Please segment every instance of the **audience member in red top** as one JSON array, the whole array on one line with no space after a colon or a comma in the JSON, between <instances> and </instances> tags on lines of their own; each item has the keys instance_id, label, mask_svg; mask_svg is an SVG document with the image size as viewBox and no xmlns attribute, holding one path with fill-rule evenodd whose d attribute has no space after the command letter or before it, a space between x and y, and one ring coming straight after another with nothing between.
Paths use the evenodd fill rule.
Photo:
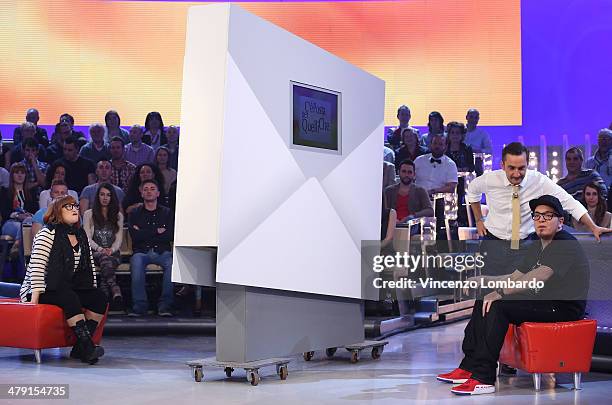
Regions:
<instances>
[{"instance_id":1,"label":"audience member in red top","mask_svg":"<svg viewBox=\"0 0 612 405\"><path fill-rule=\"evenodd\" d=\"M434 212L426 190L414 184L414 180L416 176L414 162L408 159L401 162L399 172L400 182L385 189L385 196L387 203L387 208L396 209L398 222L405 222L413 218L422 217L433 216Z\"/></svg>"}]
</instances>

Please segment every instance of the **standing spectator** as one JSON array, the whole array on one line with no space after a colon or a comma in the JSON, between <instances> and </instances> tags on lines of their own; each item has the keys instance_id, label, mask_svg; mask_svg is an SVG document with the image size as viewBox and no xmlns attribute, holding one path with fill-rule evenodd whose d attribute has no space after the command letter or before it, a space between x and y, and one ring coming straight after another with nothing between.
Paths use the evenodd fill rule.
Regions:
<instances>
[{"instance_id":1,"label":"standing spectator","mask_svg":"<svg viewBox=\"0 0 612 405\"><path fill-rule=\"evenodd\" d=\"M23 146L23 142L27 139L31 139L36 142L36 147L38 151L38 157L44 161L46 157L46 152L45 148L36 141L35 136L36 127L32 123L28 122L24 122L21 126L21 133L22 139L21 143L17 145L11 150L10 157L10 161L5 163L8 165L6 169L10 168L10 164L24 160Z\"/></svg>"},{"instance_id":2,"label":"standing spectator","mask_svg":"<svg viewBox=\"0 0 612 405\"><path fill-rule=\"evenodd\" d=\"M158 306L158 315L163 316L172 316L173 296L173 285L171 279L172 257L171 244L174 232L174 220L173 213L166 207L157 203L160 193L159 184L154 180L145 180L142 185L142 199L145 203L128 215L130 233L134 253L131 259L130 269L132 277L132 285L133 309L130 315L135 316L140 316L145 314L148 308L148 301L145 289L145 283L146 265L151 264L160 265L163 269L163 283L162 292Z\"/></svg>"},{"instance_id":3,"label":"standing spectator","mask_svg":"<svg viewBox=\"0 0 612 405\"><path fill-rule=\"evenodd\" d=\"M155 162L163 176L164 182L163 188L166 195L169 193L170 187L172 183L176 181L177 173L175 169L169 167L169 152L167 148L162 146L157 149L155 156Z\"/></svg>"},{"instance_id":4,"label":"standing spectator","mask_svg":"<svg viewBox=\"0 0 612 405\"><path fill-rule=\"evenodd\" d=\"M106 132L105 137L105 142L110 143L110 140L117 136L121 138L125 144L129 143L129 136L128 131L120 127L120 117L116 110L109 110L105 115Z\"/></svg>"},{"instance_id":5,"label":"standing spectator","mask_svg":"<svg viewBox=\"0 0 612 405\"><path fill-rule=\"evenodd\" d=\"M80 200L79 202L82 215L91 207L95 199L95 197L101 184L109 183L112 175L112 167L110 161L103 159L96 164L96 173L97 182L87 186L83 189L80 195ZM120 206L125 195L123 190L117 186L112 185L119 204Z\"/></svg>"},{"instance_id":6,"label":"standing spectator","mask_svg":"<svg viewBox=\"0 0 612 405\"><path fill-rule=\"evenodd\" d=\"M606 228L612 227L612 213L608 212L606 200L601 192L601 185L597 183L588 183L583 186L582 194L583 199L589 215L596 225ZM572 227L581 232L589 232L589 230L586 226L572 218Z\"/></svg>"},{"instance_id":7,"label":"standing spectator","mask_svg":"<svg viewBox=\"0 0 612 405\"><path fill-rule=\"evenodd\" d=\"M35 126L35 133L34 138L41 146L45 148L49 145L49 141L47 133L45 129L37 125L39 120L39 114L38 110L34 108L27 109L25 120L31 123ZM18 145L22 142L23 138L21 131L22 131L22 127L20 126L15 128L13 136L13 141L14 145Z\"/></svg>"},{"instance_id":8,"label":"standing spectator","mask_svg":"<svg viewBox=\"0 0 612 405\"><path fill-rule=\"evenodd\" d=\"M607 188L601 176L594 169L582 169L584 159L583 154L581 149L577 147L570 147L565 154L565 161L568 174L556 183L578 201L584 202L582 193L585 185L591 183L597 184L600 189L600 193L604 199L607 197Z\"/></svg>"},{"instance_id":9,"label":"standing spectator","mask_svg":"<svg viewBox=\"0 0 612 405\"><path fill-rule=\"evenodd\" d=\"M46 179L45 183L48 188L40 193L39 200L39 209L45 209L49 206L53 199L52 192L52 184L56 181L60 181L65 185L66 173L66 169L64 165L60 162L55 162L48 167L46 174ZM72 190L67 190L67 195L71 196L78 201L78 195L76 191Z\"/></svg>"},{"instance_id":10,"label":"standing spectator","mask_svg":"<svg viewBox=\"0 0 612 405\"><path fill-rule=\"evenodd\" d=\"M403 105L398 108L397 113L397 118L399 122L399 126L389 135L387 140L390 145L392 149L397 150L401 145L402 137L403 133L406 128L410 128L416 132L418 139L419 133L418 129L414 128L409 125L409 122L411 118L411 112L409 106ZM396 162L401 164L401 159Z\"/></svg>"},{"instance_id":11,"label":"standing spectator","mask_svg":"<svg viewBox=\"0 0 612 405\"><path fill-rule=\"evenodd\" d=\"M81 147L79 155L91 161L95 164L100 160L110 160L110 152L108 143L105 142L105 128L102 124L97 123L90 125L89 131L91 140L88 143Z\"/></svg>"},{"instance_id":12,"label":"standing spectator","mask_svg":"<svg viewBox=\"0 0 612 405\"><path fill-rule=\"evenodd\" d=\"M160 112L151 112L147 114L145 121L145 131L142 139L143 143L148 145L155 149L162 145L166 144L168 141L166 135L162 118Z\"/></svg>"},{"instance_id":13,"label":"standing spectator","mask_svg":"<svg viewBox=\"0 0 612 405\"><path fill-rule=\"evenodd\" d=\"M63 156L63 148L65 140L70 137L72 132L70 126L68 122L64 121L56 124L52 142L46 150L46 163L52 163L59 159Z\"/></svg>"},{"instance_id":14,"label":"standing spectator","mask_svg":"<svg viewBox=\"0 0 612 405\"><path fill-rule=\"evenodd\" d=\"M154 160L154 151L152 147L143 143L142 141L143 137L143 131L141 125L134 125L130 128L129 135L131 141L132 142L125 146L125 152L124 156L126 160L137 166L144 163L152 163Z\"/></svg>"},{"instance_id":15,"label":"standing spectator","mask_svg":"<svg viewBox=\"0 0 612 405\"><path fill-rule=\"evenodd\" d=\"M168 127L166 134L168 142L164 146L168 149L169 153L169 167L175 170L178 170L178 165L179 143L179 130L177 126L172 125Z\"/></svg>"},{"instance_id":16,"label":"standing spectator","mask_svg":"<svg viewBox=\"0 0 612 405\"><path fill-rule=\"evenodd\" d=\"M444 119L440 112L434 111L429 114L428 119L428 133L424 134L421 140L422 145L426 147L429 150L432 138L438 134L446 135L444 131Z\"/></svg>"},{"instance_id":17,"label":"standing spectator","mask_svg":"<svg viewBox=\"0 0 612 405\"><path fill-rule=\"evenodd\" d=\"M396 172L399 172L399 166L404 160L408 159L414 161L418 157L422 155L427 153L427 149L423 146L419 144L419 137L418 133L415 129L411 128L405 128L402 132L401 138L402 142L401 147L397 150L396 157Z\"/></svg>"},{"instance_id":18,"label":"standing spectator","mask_svg":"<svg viewBox=\"0 0 612 405\"><path fill-rule=\"evenodd\" d=\"M594 155L586 161L585 166L588 169L593 169L598 172L604 181L606 187L610 187L612 180L612 130L605 128L599 131L598 136L598 148Z\"/></svg>"},{"instance_id":19,"label":"standing spectator","mask_svg":"<svg viewBox=\"0 0 612 405\"><path fill-rule=\"evenodd\" d=\"M19 145L23 147L24 154L24 158L21 162L26 166L27 172L27 183L36 189L36 199L46 184L45 174L49 164L38 161L39 145L33 138L27 138Z\"/></svg>"},{"instance_id":20,"label":"standing spectator","mask_svg":"<svg viewBox=\"0 0 612 405\"><path fill-rule=\"evenodd\" d=\"M472 108L468 110L466 115L467 127L467 133L465 139L465 143L469 146L471 146L474 153L483 153L492 154L492 143L489 134L481 128L477 127L479 122L480 114L478 110ZM475 164L476 176L481 176L484 170L482 158L476 158Z\"/></svg>"},{"instance_id":21,"label":"standing spectator","mask_svg":"<svg viewBox=\"0 0 612 405\"><path fill-rule=\"evenodd\" d=\"M66 182L69 188L75 190L78 194L82 191L84 187L95 182L95 165L89 160L78 155L77 140L72 136L64 141L63 158L57 160L66 168Z\"/></svg>"},{"instance_id":22,"label":"standing spectator","mask_svg":"<svg viewBox=\"0 0 612 405\"><path fill-rule=\"evenodd\" d=\"M164 184L164 179L158 167L152 164L143 164L136 167L135 173L132 177L125 197L122 204L124 211L126 215L130 214L133 210L139 207L143 204L141 187L146 180L155 180L159 185ZM161 185L159 190L160 194L159 201L161 205L166 205L166 195Z\"/></svg>"},{"instance_id":23,"label":"standing spectator","mask_svg":"<svg viewBox=\"0 0 612 405\"><path fill-rule=\"evenodd\" d=\"M9 187L0 189L0 213L2 224L2 234L11 236L15 241L11 250L11 257L15 258L19 255L22 237L22 223L25 221L30 221L32 216L36 211L36 203L32 191L28 187L26 182L27 176L27 171L24 163L16 163L11 166L9 181Z\"/></svg>"},{"instance_id":24,"label":"standing spectator","mask_svg":"<svg viewBox=\"0 0 612 405\"><path fill-rule=\"evenodd\" d=\"M120 253L123 237L123 225L124 221L117 196L113 185L105 182L100 184L94 197L93 208L86 210L83 216L84 228L89 240L95 262L100 266L102 276L100 287L111 300L115 306L120 307L123 301L121 290L116 281L115 272L121 261Z\"/></svg>"}]
</instances>

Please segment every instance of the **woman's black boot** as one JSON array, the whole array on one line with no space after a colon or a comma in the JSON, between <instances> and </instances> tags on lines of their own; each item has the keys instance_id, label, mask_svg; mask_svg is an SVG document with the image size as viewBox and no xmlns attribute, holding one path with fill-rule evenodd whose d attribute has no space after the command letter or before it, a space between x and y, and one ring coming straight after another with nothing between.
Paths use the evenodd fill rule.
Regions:
<instances>
[{"instance_id":1,"label":"woman's black boot","mask_svg":"<svg viewBox=\"0 0 612 405\"><path fill-rule=\"evenodd\" d=\"M76 350L80 352L80 357L82 362L91 364L95 364L104 353L103 347L94 345L89 331L88 326L84 320L80 320L72 328L77 338L77 346L80 347Z\"/></svg>"},{"instance_id":2,"label":"woman's black boot","mask_svg":"<svg viewBox=\"0 0 612 405\"><path fill-rule=\"evenodd\" d=\"M99 323L96 321L91 319L87 319L89 320L86 320L86 325L90 335L92 336L92 340ZM70 357L76 359L81 359L81 347L79 342L77 339L77 342L73 347L70 353Z\"/></svg>"}]
</instances>

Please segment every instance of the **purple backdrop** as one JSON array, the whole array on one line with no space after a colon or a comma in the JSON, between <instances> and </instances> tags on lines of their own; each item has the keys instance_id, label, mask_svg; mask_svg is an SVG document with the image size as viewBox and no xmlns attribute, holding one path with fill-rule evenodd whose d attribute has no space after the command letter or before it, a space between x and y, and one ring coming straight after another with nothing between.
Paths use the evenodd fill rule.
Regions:
<instances>
[{"instance_id":1,"label":"purple backdrop","mask_svg":"<svg viewBox=\"0 0 612 405\"><path fill-rule=\"evenodd\" d=\"M516 140L518 136L523 136L526 144L535 146L539 141L539 135L545 134L549 145L560 144L562 135L567 134L571 144L582 144L585 132L591 134L592 141L596 143L596 134L599 129L611 125L612 116L612 0L526 0L521 2L522 26L522 79L523 125L511 127L488 127L498 157L503 144ZM11 138L14 125L0 125L4 138ZM48 126L49 135L54 130Z\"/></svg>"}]
</instances>

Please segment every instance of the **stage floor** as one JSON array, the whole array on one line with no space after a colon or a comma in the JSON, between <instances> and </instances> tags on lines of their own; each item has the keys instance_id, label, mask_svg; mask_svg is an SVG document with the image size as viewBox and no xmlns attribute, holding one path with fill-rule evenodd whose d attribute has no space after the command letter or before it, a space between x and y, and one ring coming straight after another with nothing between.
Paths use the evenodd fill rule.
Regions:
<instances>
[{"instance_id":1,"label":"stage floor","mask_svg":"<svg viewBox=\"0 0 612 405\"><path fill-rule=\"evenodd\" d=\"M204 382L195 383L185 361L214 355L215 338L210 336L161 336L157 337L117 336L103 339L106 353L98 365L88 366L67 357L68 349L43 350L43 364L37 365L31 352L17 349L0 348L0 384L70 384L70 402L90 405L101 404L180 404L184 403L229 404L281 404L314 403L320 404L353 403L410 404L418 400L437 405L465 401L450 393L451 386L435 381L436 374L454 369L462 357L460 346L465 322L413 331L391 337L380 360L371 360L368 353L363 353L361 361L355 365L350 364L348 352L342 350L331 360L326 360L323 353L317 352L312 362L306 362L300 357L289 364L289 378L281 382L272 367L260 370L262 379L258 387L253 387L247 382L243 370L238 370L228 380L221 369L204 370ZM591 373L583 376L583 391L571 391L572 375L558 375L556 382L551 375L544 376L542 382L543 390L537 394L533 390L531 376L524 374L514 377L500 377L497 394L477 396L470 399L470 403L521 404L599 404L612 403L612 374ZM0 399L0 403L27 404L27 400L9 401ZM59 400L53 404L68 402Z\"/></svg>"}]
</instances>

